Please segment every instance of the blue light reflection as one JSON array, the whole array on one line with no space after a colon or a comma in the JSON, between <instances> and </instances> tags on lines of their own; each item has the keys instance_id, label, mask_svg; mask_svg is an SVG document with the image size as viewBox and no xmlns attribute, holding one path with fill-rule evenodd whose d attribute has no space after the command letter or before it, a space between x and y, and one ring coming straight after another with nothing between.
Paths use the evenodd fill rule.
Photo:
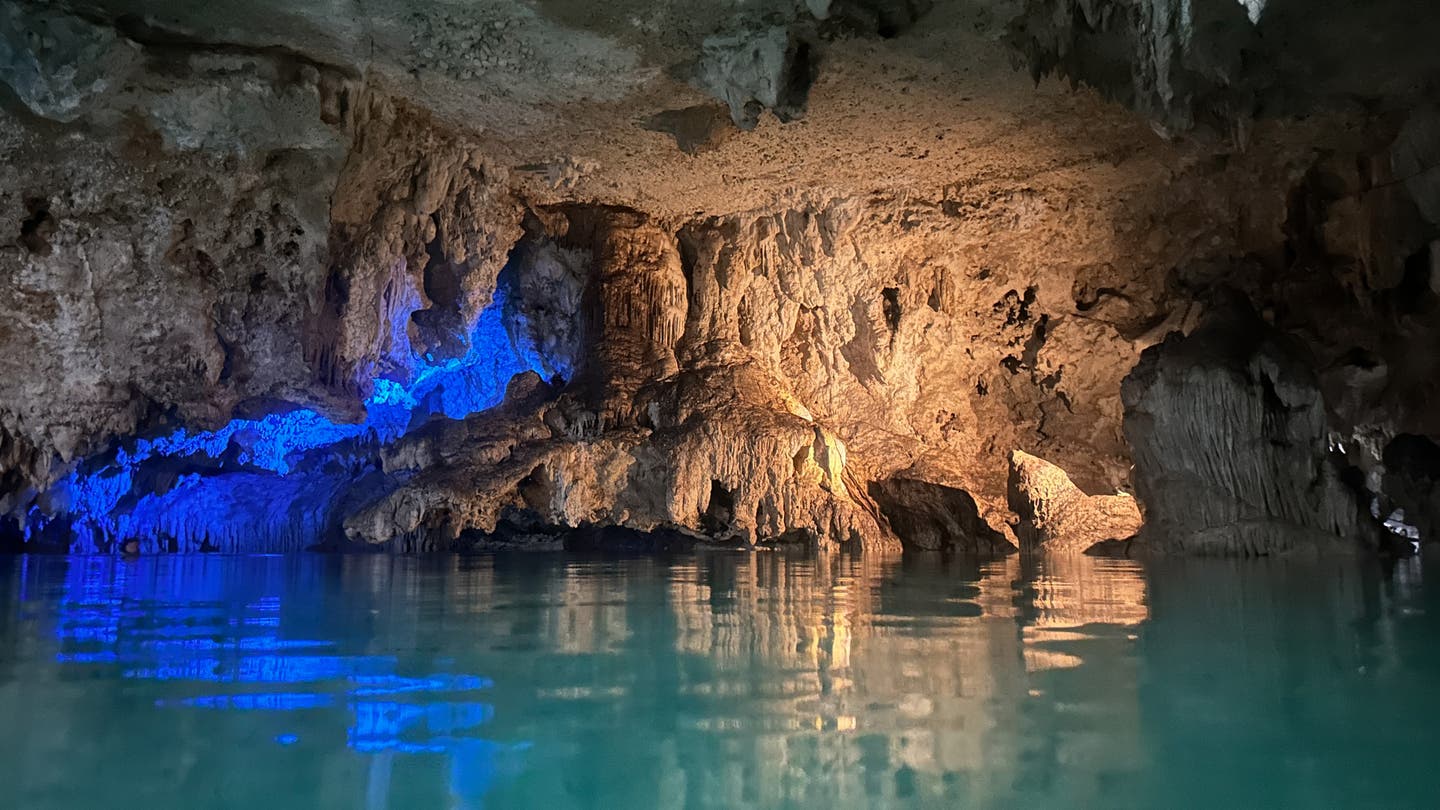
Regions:
<instances>
[{"instance_id":1,"label":"blue light reflection","mask_svg":"<svg viewBox=\"0 0 1440 810\"><path fill-rule=\"evenodd\" d=\"M369 636L330 636L326 627L355 627L342 613L353 608L353 594L337 591L334 609L343 615L333 622L315 608L325 606L323 583L298 583L288 578L295 569L285 558L257 558L240 568L212 558L190 557L131 563L110 558L70 558L53 619L57 662L67 667L103 667L122 678L147 685L165 696L153 701L156 711L275 714L275 725L265 733L281 747L302 742L295 728L335 729L330 740L308 731L305 745L337 745L342 727L345 747L373 758L374 767L389 767L393 755L440 756L448 760L452 792L466 806L478 802L500 776L521 771L529 744L496 742L481 736L496 714L486 697L495 686L491 679L474 674L432 670L455 665L452 660L402 661L393 655L365 652L374 642ZM279 594L306 588L306 610L287 612ZM343 725L324 722L332 715L343 719Z\"/></svg>"}]
</instances>

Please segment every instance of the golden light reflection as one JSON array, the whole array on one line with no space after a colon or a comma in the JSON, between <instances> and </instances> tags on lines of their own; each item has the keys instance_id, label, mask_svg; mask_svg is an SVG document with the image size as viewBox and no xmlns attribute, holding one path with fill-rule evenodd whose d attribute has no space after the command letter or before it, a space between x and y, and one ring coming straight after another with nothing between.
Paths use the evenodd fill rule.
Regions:
<instances>
[{"instance_id":1,"label":"golden light reflection","mask_svg":"<svg viewBox=\"0 0 1440 810\"><path fill-rule=\"evenodd\" d=\"M1025 580L1032 593L1033 616L1022 629L1026 670L1032 672L1080 667L1084 660L1063 648L1090 637L1089 625L1103 625L1118 628L1137 626L1148 617L1145 580L1141 566L1134 561L1097 559L1067 555L1057 555L1036 560L1034 573Z\"/></svg>"},{"instance_id":2,"label":"golden light reflection","mask_svg":"<svg viewBox=\"0 0 1440 810\"><path fill-rule=\"evenodd\" d=\"M1025 757L1010 729L1033 721L1038 699L1077 685L1053 681L1060 671L1082 668L1087 643L1133 643L1132 627L1146 618L1145 584L1140 568L1084 558L1025 564L1016 557L981 565L907 568L903 560L823 558L800 564L772 555L742 556L717 567L712 559L670 567L665 588L677 652L705 663L680 675L679 692L708 703L696 727L749 747L755 773L733 806L756 806L813 799L815 781L797 775L827 773L835 798L873 796L877 786L859 784L861 748L903 770L932 777L928 789L944 793L942 774L965 773L970 789L978 791L993 780L1016 779ZM1071 785L1076 797L1094 789L1103 772L1136 768L1137 744L1116 741L1139 734L1133 672L1103 677L1104 691L1072 696L1079 703L1101 703L1109 727L1104 740L1057 732L1056 750L1094 763L1090 785ZM886 584L903 579L907 586L891 595Z\"/></svg>"},{"instance_id":3,"label":"golden light reflection","mask_svg":"<svg viewBox=\"0 0 1440 810\"><path fill-rule=\"evenodd\" d=\"M984 564L942 558L786 559L776 554L716 554L662 560L506 554L468 558L318 557L299 560L180 558L103 569L59 560L46 579L19 572L7 593L33 593L42 635L56 640L21 656L0 700L40 759L101 770L137 733L114 720L136 693L183 700L221 688L213 637L233 648L235 670L265 676L243 692L260 696L262 686L356 696L356 676L331 679L331 672L393 672L398 692L375 695L380 710L361 715L352 699L302 711L178 709L146 713L139 737L177 739L223 766L243 754L246 773L265 773L264 746L216 746L216 740L265 737L288 728L323 768L332 806L368 806L378 772L420 793L390 796L392 806L443 806L458 788L495 806L606 807L1155 806L1178 795L1172 785L1224 785L1227 798L1269 788L1270 804L1303 805L1355 788L1342 764L1384 747L1398 731L1422 740L1428 728L1424 700L1435 662L1425 624L1411 620L1432 601L1418 590L1419 568L1363 574L1351 560L1296 562L1163 559L1139 566L1105 560L1012 558ZM1290 785L1217 782L1206 775L1271 767L1253 752L1308 734L1321 740L1332 767L1310 768ZM121 703L101 701L103 667L79 657L100 647L130 658L145 668L112 673ZM201 632L194 647L155 642L155 629ZM385 742L367 774L355 747ZM245 639L293 640L298 646L239 645ZM393 719L408 712L418 719L400 728Z\"/></svg>"},{"instance_id":4,"label":"golden light reflection","mask_svg":"<svg viewBox=\"0 0 1440 810\"><path fill-rule=\"evenodd\" d=\"M538 630L545 651L587 662L571 682L536 684L535 699L585 702L641 699L658 688L688 709L679 713L675 734L705 740L704 749L675 756L675 787L703 791L709 805L759 807L819 801L848 806L917 800L952 806L972 797L1000 795L1015 783L1041 780L1076 804L1099 798L1106 775L1134 771L1144 763L1133 659L1136 627L1148 617L1145 579L1138 565L1086 558L1027 560L1015 557L985 563L894 557L789 559L773 553L703 555L667 563L652 561L598 571L593 565L570 566L535 597L546 604ZM658 641L674 650L660 661L643 652ZM1043 751L1030 750L1038 729L1049 742ZM1084 712L1086 724L1065 721L1066 711ZM482 590L494 575L472 573Z\"/></svg>"},{"instance_id":5,"label":"golden light reflection","mask_svg":"<svg viewBox=\"0 0 1440 810\"><path fill-rule=\"evenodd\" d=\"M1145 581L1141 564L1130 560L1117 560L1070 555L1056 555L1035 562L1036 571L1027 581L1034 590L1035 627L1075 627L1092 623L1133 626L1148 618Z\"/></svg>"}]
</instances>

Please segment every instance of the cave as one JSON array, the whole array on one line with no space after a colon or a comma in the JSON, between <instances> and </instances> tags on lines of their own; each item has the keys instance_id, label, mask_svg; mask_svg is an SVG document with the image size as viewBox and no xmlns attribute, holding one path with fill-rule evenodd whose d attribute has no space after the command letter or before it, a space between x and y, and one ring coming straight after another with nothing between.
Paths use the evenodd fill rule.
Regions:
<instances>
[{"instance_id":1,"label":"cave","mask_svg":"<svg viewBox=\"0 0 1440 810\"><path fill-rule=\"evenodd\" d=\"M296 34L275 23L214 21L195 11L164 18L117 0L87 9L8 2L5 204L17 226L3 255L9 323L0 411L0 509L34 548L108 554L134 540L144 552L406 549L423 529L427 547L466 549L517 510L552 531L611 526L753 545L801 536L816 550L989 546L1156 553L1395 552L1375 502L1428 500L1429 481L1382 458L1394 437L1436 435L1427 408L1433 335L1436 114L1423 91L1434 61L1365 46L1308 80L1303 61L1330 29L1282 2L1122 13L1068 3L822 3L731 17L707 10L693 31L650 54L604 16L497 11L365 17L362 28L377 57L358 63L341 36L296 10ZM1014 491L1016 452L1054 466L1083 495ZM929 518L894 512L895 497L920 487L956 503ZM1128 537L1103 537L1082 527L1119 491ZM582 56L536 44L566 31L603 40ZM536 467L549 471L545 504L519 494ZM1369 106L1353 110L1354 75L1397 74L1363 89ZM511 100L469 107L495 85ZM1393 0L1403 20L1425 17Z\"/></svg>"},{"instance_id":2,"label":"cave","mask_svg":"<svg viewBox=\"0 0 1440 810\"><path fill-rule=\"evenodd\" d=\"M1016 618L1025 644L1045 625L1056 581L1133 571L1154 589L1216 575L1236 594L1295 585L1285 565L1327 566L1326 582L1363 570L1390 606L1440 545L1440 172L1440 10L1421 0L753 0L734 2L523 0L357 5L239 0L218 9L192 2L0 0L0 376L0 558L108 572L182 571L212 591L203 561L271 554L317 566L410 566L443 554L453 585L484 565L497 583L570 575L546 554L632 577L590 601L649 599L647 564L678 572L665 593L706 605L705 623L636 627L633 617L585 618L594 649L624 651L627 637L711 633L743 593L834 586L808 629L773 630L789 650L838 663L848 633L890 625L840 622L852 585L918 622L954 617L914 594L941 588L934 571L981 590L1016 581L1017 592L976 609ZM884 802L955 796L929 777L934 752L846 795ZM435 749L455 758L456 717L414 716ZM674 805L675 795L629 795L598 772L587 789L620 802ZM350 747L421 745L356 721ZM804 728L866 724L823 700ZM732 803L809 805L819 794L731 795ZM918 723L926 704L912 695L879 701ZM1081 652L1025 647L1022 668ZM883 592L887 563L919 591ZM1065 768L1049 763L1014 779L1045 784ZM524 756L494 749L488 780ZM80 603L87 580L76 572L59 587Z\"/></svg>"}]
</instances>

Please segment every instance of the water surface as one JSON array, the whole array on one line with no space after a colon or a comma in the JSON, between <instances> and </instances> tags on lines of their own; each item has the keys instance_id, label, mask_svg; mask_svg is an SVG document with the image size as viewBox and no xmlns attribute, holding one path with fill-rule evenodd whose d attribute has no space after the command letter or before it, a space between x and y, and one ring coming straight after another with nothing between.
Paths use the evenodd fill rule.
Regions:
<instances>
[{"instance_id":1,"label":"water surface","mask_svg":"<svg viewBox=\"0 0 1440 810\"><path fill-rule=\"evenodd\" d=\"M1425 806L1437 800L1430 764L1440 745L1440 614L1417 561L1390 572L1352 560L1322 563L1172 561L1153 565L1085 558L975 562L929 558L813 558L721 553L667 558L592 558L561 554L436 557L343 556L0 559L0 804L24 808L858 807Z\"/></svg>"}]
</instances>

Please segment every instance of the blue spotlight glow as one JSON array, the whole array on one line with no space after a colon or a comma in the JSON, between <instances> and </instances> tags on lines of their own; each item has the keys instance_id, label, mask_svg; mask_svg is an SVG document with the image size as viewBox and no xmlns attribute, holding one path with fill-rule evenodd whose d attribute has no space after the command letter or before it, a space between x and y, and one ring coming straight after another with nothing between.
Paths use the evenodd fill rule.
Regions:
<instances>
[{"instance_id":1,"label":"blue spotlight glow","mask_svg":"<svg viewBox=\"0 0 1440 810\"><path fill-rule=\"evenodd\" d=\"M510 378L534 366L516 351L504 325L504 291L498 289L490 305L479 315L467 354L436 365L412 356L408 383L386 378L373 379L373 393L364 401L366 417L358 423L338 423L313 410L298 409L254 419L236 419L215 431L176 430L164 436L138 439L116 450L111 458L86 461L46 492L26 514L24 531L27 542L57 519L69 532L71 552L103 551L128 540L140 541L140 551L295 551L321 540L330 526L334 500L365 475L366 448L395 441L413 427L433 418L460 419L500 404ZM351 449L335 451L342 441Z\"/></svg>"}]
</instances>

